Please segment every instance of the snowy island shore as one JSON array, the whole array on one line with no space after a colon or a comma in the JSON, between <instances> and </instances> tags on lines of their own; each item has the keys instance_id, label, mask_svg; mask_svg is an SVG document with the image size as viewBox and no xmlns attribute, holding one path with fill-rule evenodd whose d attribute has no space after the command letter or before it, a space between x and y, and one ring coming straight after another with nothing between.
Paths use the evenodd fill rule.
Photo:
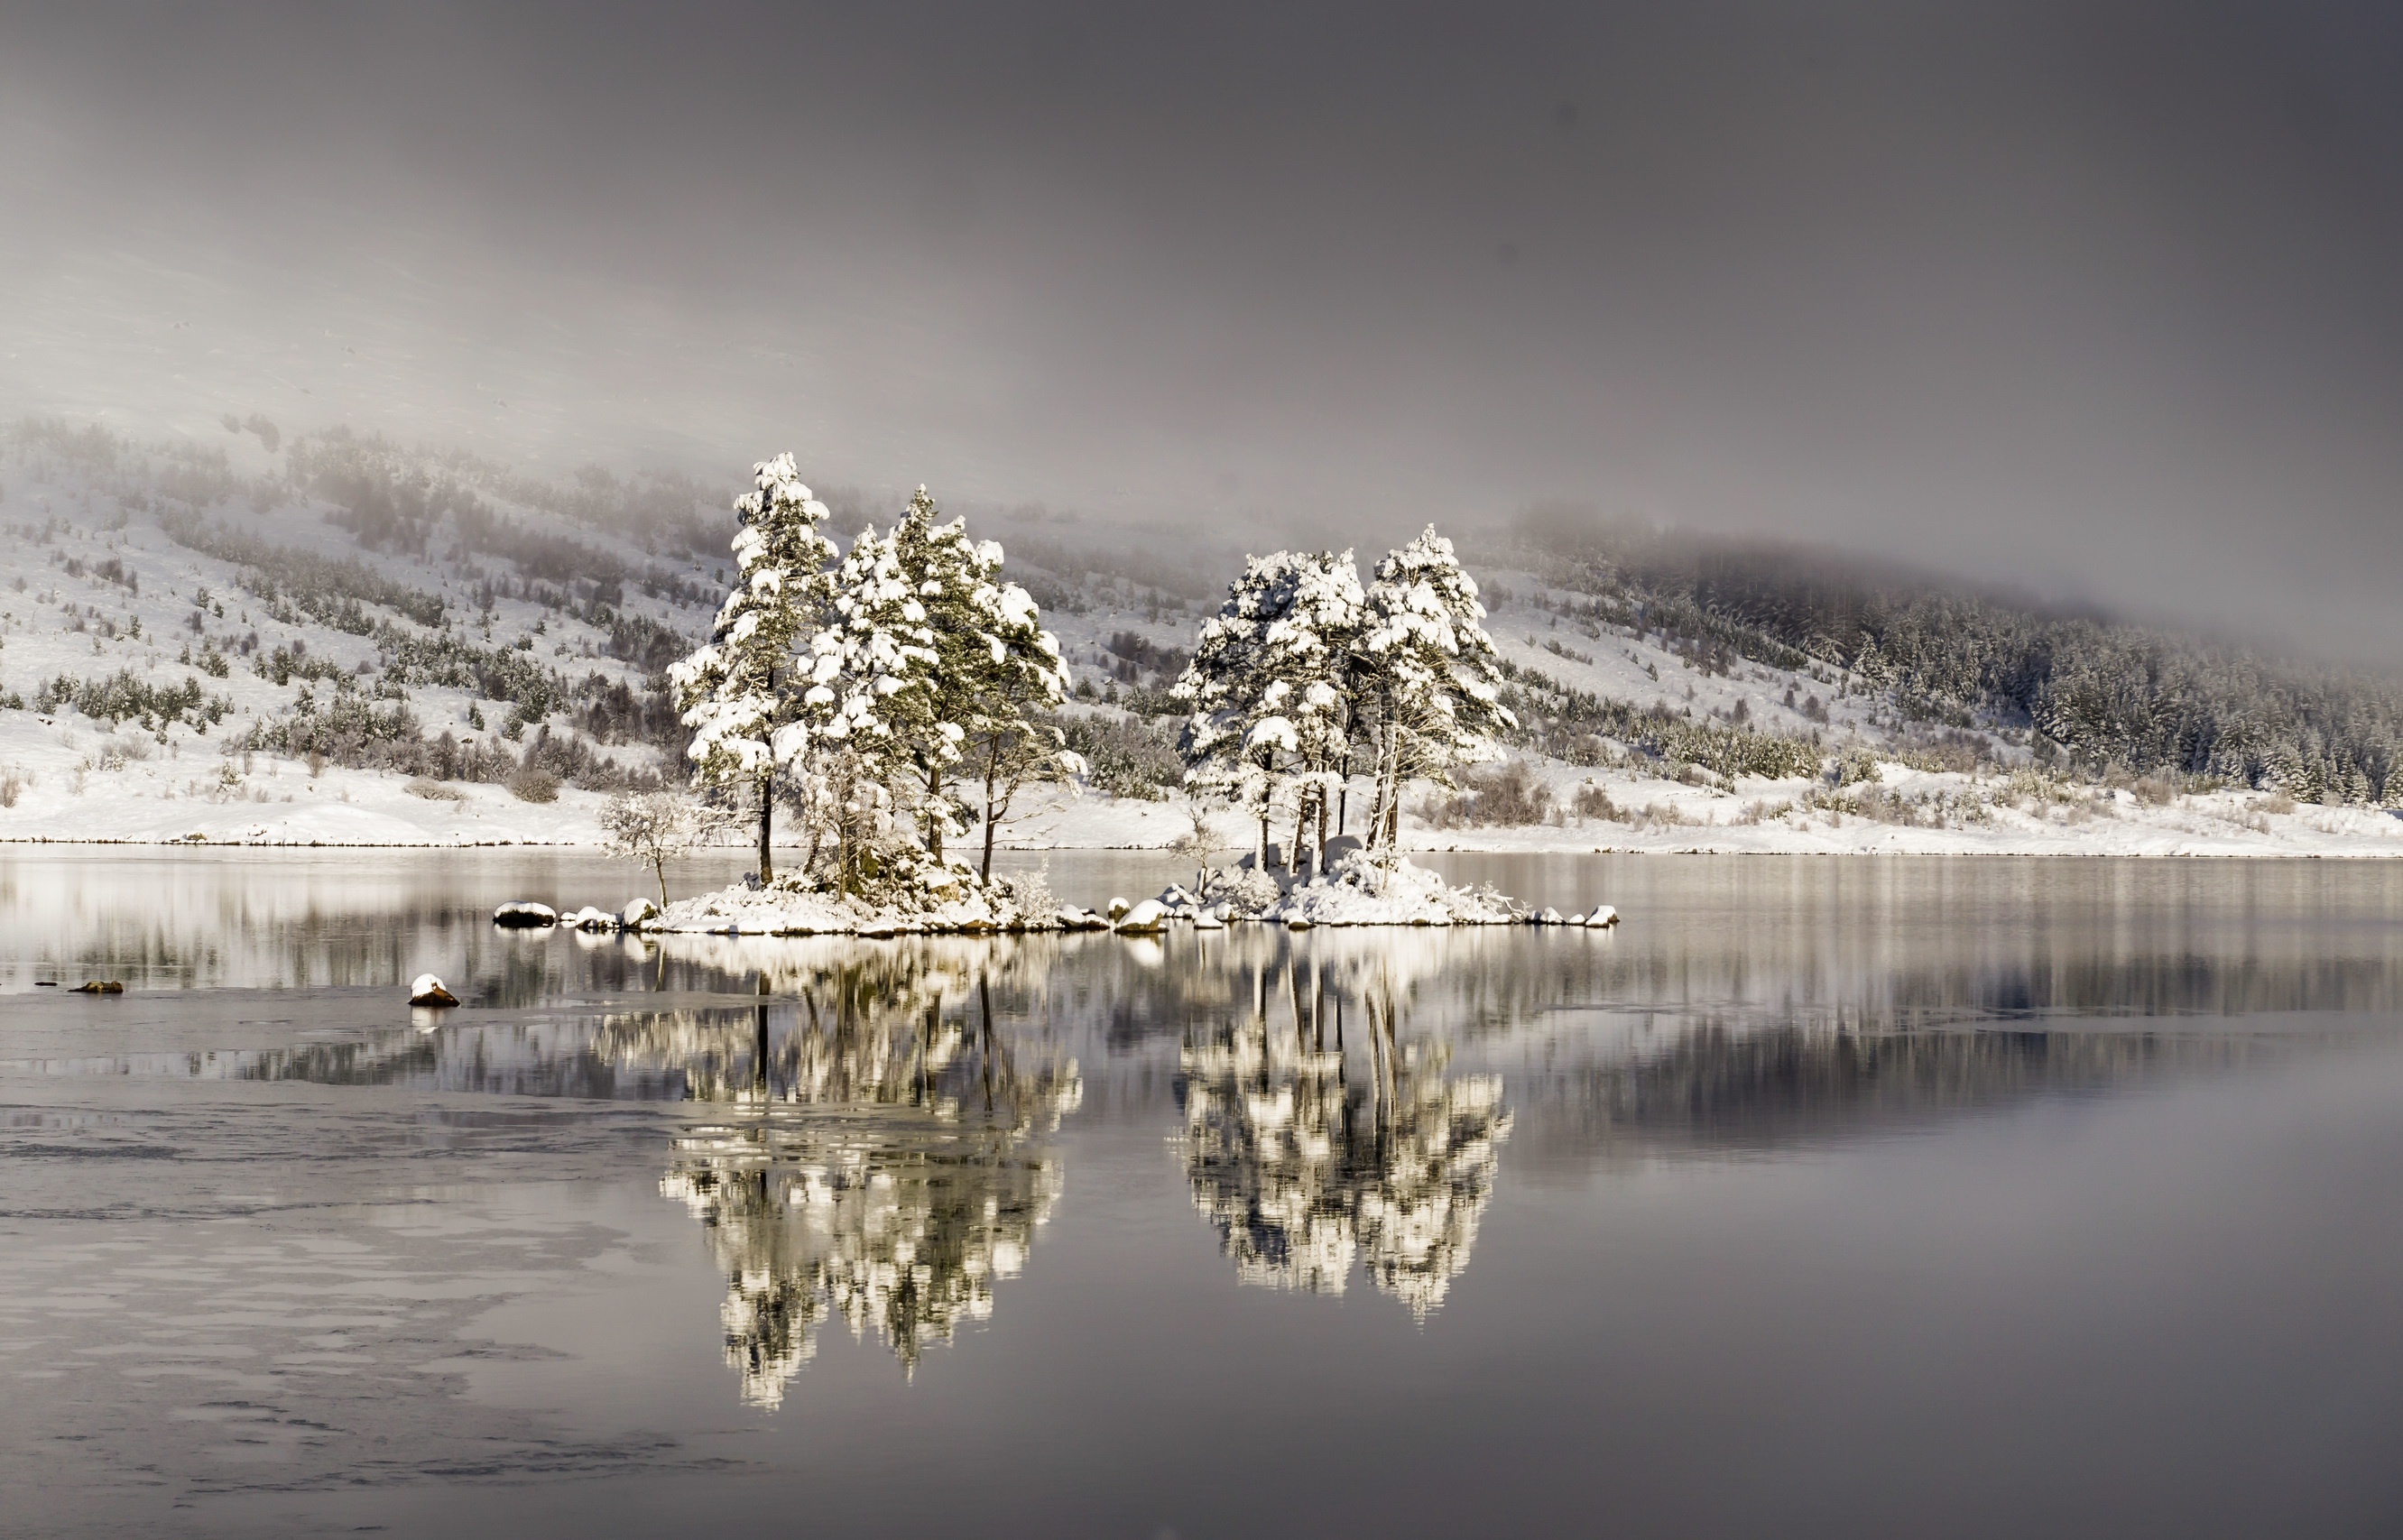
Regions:
<instances>
[{"instance_id":1,"label":"snowy island shore","mask_svg":"<svg viewBox=\"0 0 2403 1540\"><path fill-rule=\"evenodd\" d=\"M1222 930L1230 923L1263 923L1290 928L1533 924L1611 926L1618 917L1609 906L1572 916L1527 907L1490 887L1455 886L1401 856L1383 858L1354 847L1316 873L1255 867L1245 862L1199 871L1193 885L1173 884L1153 899L1113 899L1104 912L1059 902L1042 877L981 881L965 866L951 867L907 896L854 896L803 882L745 882L660 906L638 897L615 913L587 907L563 913L536 901L510 900L493 911L496 926L631 932L655 936L821 936L975 935L1050 931L1108 931L1144 936L1184 923L1201 931Z\"/></svg>"},{"instance_id":2,"label":"snowy island shore","mask_svg":"<svg viewBox=\"0 0 2403 1540\"><path fill-rule=\"evenodd\" d=\"M1857 785L1833 792L1807 782L1741 781L1728 788L1537 761L1534 767L1563 806L1606 798L1620 817L1565 816L1559 823L1439 826L1416 812L1428 798L1412 798L1401 823L1402 848L1424 852L2382 858L2403 856L2403 820L2388 810L2298 804L2272 793L2232 790L2146 800L2130 788L2053 785L1882 765L1873 794ZM179 738L137 758L125 756L123 742L9 713L7 760L23 769L13 806L0 807L0 842L335 847L602 846L603 794L563 786L549 803L527 803L498 784L415 782L396 775L271 757L223 758L211 744ZM1243 849L1252 838L1239 816L1177 802L1089 794L1045 798L998 840L1011 850L1156 850L1196 841L1219 851Z\"/></svg>"}]
</instances>

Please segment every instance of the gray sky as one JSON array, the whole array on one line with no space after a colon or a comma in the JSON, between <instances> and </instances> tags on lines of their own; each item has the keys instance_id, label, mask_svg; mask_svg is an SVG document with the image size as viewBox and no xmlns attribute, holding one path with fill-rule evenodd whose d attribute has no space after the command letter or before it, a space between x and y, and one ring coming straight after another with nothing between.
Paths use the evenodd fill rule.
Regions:
<instances>
[{"instance_id":1,"label":"gray sky","mask_svg":"<svg viewBox=\"0 0 2403 1540\"><path fill-rule=\"evenodd\" d=\"M265 409L290 430L343 420L542 465L674 464L726 477L787 446L824 481L882 487L926 480L959 505L1041 503L1098 517L1372 540L1427 520L1466 528L1541 499L1713 528L1837 542L2123 608L2378 657L2403 644L2403 11L2361 5L1452 6L15 6L0 23L0 406L203 432L221 410Z\"/></svg>"}]
</instances>

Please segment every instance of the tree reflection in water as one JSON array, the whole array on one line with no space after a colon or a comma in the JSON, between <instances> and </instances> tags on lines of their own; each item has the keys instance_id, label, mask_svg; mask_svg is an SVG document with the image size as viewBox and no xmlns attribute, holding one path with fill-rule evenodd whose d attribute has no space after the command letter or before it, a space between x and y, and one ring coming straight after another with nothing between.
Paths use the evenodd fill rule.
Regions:
<instances>
[{"instance_id":1,"label":"tree reflection in water","mask_svg":"<svg viewBox=\"0 0 2403 1540\"><path fill-rule=\"evenodd\" d=\"M748 1055L724 1052L723 1028L652 1016L627 1022L626 1052L686 1049L691 1096L725 1104L734 1116L688 1129L678 1139L660 1189L699 1219L729 1288L722 1309L727 1361L740 1372L744 1402L773 1408L814 1350L817 1326L839 1318L859 1338L872 1330L911 1371L927 1346L992 1313L995 1281L1016 1275L1062 1192L1063 1168L1046 1142L1083 1093L1075 1061L1053 1056L1030 1064L993 1023L991 978L968 975L928 955L895 951L830 965L804 983L788 1030L773 1033L766 999L756 1010ZM706 1042L668 1043L688 1028Z\"/></svg>"},{"instance_id":2,"label":"tree reflection in water","mask_svg":"<svg viewBox=\"0 0 2403 1540\"><path fill-rule=\"evenodd\" d=\"M1501 1146L1512 1128L1497 1076L1449 1076L1450 1048L1446 1044L1396 1041L1397 988L1375 978L1362 995L1368 1065L1355 1079L1343 1038L1341 993L1330 997L1325 975L1313 966L1306 992L1299 960L1288 959L1282 991L1271 990L1266 964L1254 973L1254 1007L1248 1015L1187 1038L1181 1056L1186 1167L1198 1208L1212 1221L1243 1283L1340 1295L1357 1259L1377 1289L1402 1300L1422 1322L1467 1264L1478 1225L1493 1192ZM1271 997L1280 992L1289 999L1286 1024L1271 1026Z\"/></svg>"}]
</instances>

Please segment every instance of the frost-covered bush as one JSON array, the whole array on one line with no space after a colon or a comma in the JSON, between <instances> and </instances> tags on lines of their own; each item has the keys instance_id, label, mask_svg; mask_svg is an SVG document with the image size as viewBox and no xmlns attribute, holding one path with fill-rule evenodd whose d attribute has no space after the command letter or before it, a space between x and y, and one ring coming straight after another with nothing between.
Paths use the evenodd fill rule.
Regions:
<instances>
[{"instance_id":1,"label":"frost-covered bush","mask_svg":"<svg viewBox=\"0 0 2403 1540\"><path fill-rule=\"evenodd\" d=\"M713 829L708 810L696 798L683 790L663 788L646 792L619 794L604 807L600 820L611 855L650 866L660 887L661 908L669 903L664 873L666 862L686 854L705 840Z\"/></svg>"},{"instance_id":2,"label":"frost-covered bush","mask_svg":"<svg viewBox=\"0 0 2403 1540\"><path fill-rule=\"evenodd\" d=\"M1230 914L1237 917L1257 916L1273 909L1282 900L1284 887L1273 874L1257 867L1246 866L1225 868L1215 868L1203 873L1196 896L1202 906L1227 905Z\"/></svg>"},{"instance_id":3,"label":"frost-covered bush","mask_svg":"<svg viewBox=\"0 0 2403 1540\"><path fill-rule=\"evenodd\" d=\"M529 803L545 804L556 801L560 789L560 779L549 771L536 768L530 768L520 771L508 781L508 790L516 798Z\"/></svg>"},{"instance_id":4,"label":"frost-covered bush","mask_svg":"<svg viewBox=\"0 0 2403 1540\"><path fill-rule=\"evenodd\" d=\"M455 803L466 801L467 794L464 788L424 777L416 777L408 782L405 788L410 795L430 800L448 800Z\"/></svg>"}]
</instances>

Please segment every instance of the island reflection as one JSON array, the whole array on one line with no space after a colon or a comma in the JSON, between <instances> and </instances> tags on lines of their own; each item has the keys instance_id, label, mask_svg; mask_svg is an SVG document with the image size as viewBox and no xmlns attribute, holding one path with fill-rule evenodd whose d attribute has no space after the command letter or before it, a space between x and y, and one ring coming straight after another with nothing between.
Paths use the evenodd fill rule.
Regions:
<instances>
[{"instance_id":1,"label":"island reflection","mask_svg":"<svg viewBox=\"0 0 2403 1540\"><path fill-rule=\"evenodd\" d=\"M738 1371L744 1403L772 1409L815 1351L818 1327L839 1318L860 1339L872 1332L911 1371L928 1346L951 1339L960 1324L991 1317L996 1282L1017 1275L1061 1194L1064 1168L1048 1141L1084 1092L1075 1060L1049 1054L1027 1061L1018 1044L994 1029L990 973L955 968L925 951L865 952L793 983L798 1010L755 1009L747 1046L731 1045L723 1013L646 1013L613 1022L608 1036L620 1055L680 1061L690 1098L725 1106L728 1116L681 1131L660 1189L699 1220L728 1292L721 1307L726 1361Z\"/></svg>"},{"instance_id":2,"label":"island reflection","mask_svg":"<svg viewBox=\"0 0 2403 1540\"><path fill-rule=\"evenodd\" d=\"M1498 1075L1448 1076L1449 1044L1396 1040L1399 991L1383 969L1368 972L1376 986L1352 999L1366 1061L1356 1069L1343 1029L1346 992L1331 992L1327 970L1288 958L1277 991L1265 965L1253 972L1256 1006L1247 1016L1190 1034L1181 1050L1178 1092L1186 1115L1185 1166L1198 1209L1210 1219L1243 1283L1321 1294L1342 1294L1356 1260L1379 1291L1399 1299L1423 1322L1467 1264L1511 1126ZM1271 1001L1281 993L1289 1006L1285 1022L1272 1025Z\"/></svg>"}]
</instances>

